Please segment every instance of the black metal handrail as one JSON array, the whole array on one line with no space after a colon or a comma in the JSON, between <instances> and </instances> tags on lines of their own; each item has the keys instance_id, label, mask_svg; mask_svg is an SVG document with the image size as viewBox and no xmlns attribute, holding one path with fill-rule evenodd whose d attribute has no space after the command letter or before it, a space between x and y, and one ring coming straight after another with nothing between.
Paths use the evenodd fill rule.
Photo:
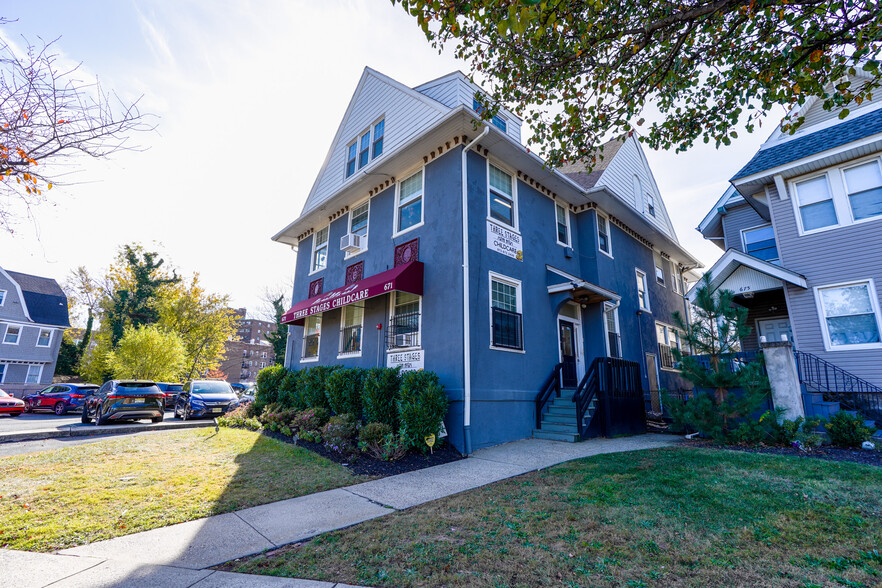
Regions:
<instances>
[{"instance_id":1,"label":"black metal handrail","mask_svg":"<svg viewBox=\"0 0 882 588\"><path fill-rule=\"evenodd\" d=\"M808 392L810 387L823 394L826 400L830 401L839 402L842 408L858 411L869 417L878 420L882 420L882 388L870 382L852 374L821 358L810 353L794 350L798 375L801 384L805 385Z\"/></svg>"},{"instance_id":2,"label":"black metal handrail","mask_svg":"<svg viewBox=\"0 0 882 588\"><path fill-rule=\"evenodd\" d=\"M591 422L585 422L585 415L592 402L596 397L596 408L591 421L599 414L601 431L604 436L608 435L610 426L609 399L624 398L642 398L642 381L640 371L640 365L636 362L625 360L620 358L598 357L592 363L579 385L573 398L576 405L576 416L579 435L583 439Z\"/></svg>"},{"instance_id":3,"label":"black metal handrail","mask_svg":"<svg viewBox=\"0 0 882 588\"><path fill-rule=\"evenodd\" d=\"M583 377L579 384L573 397L573 401L576 406L576 420L578 433L580 438L584 438L587 425L585 422L585 415L594 398L596 397L598 391L596 366L597 360L595 360L591 367Z\"/></svg>"},{"instance_id":4,"label":"black metal handrail","mask_svg":"<svg viewBox=\"0 0 882 588\"><path fill-rule=\"evenodd\" d=\"M551 373L541 387L535 399L536 429L541 429L541 421L545 406L552 397L553 393L555 397L560 395L561 386L560 383L560 374L563 364L559 363L553 368Z\"/></svg>"}]
</instances>

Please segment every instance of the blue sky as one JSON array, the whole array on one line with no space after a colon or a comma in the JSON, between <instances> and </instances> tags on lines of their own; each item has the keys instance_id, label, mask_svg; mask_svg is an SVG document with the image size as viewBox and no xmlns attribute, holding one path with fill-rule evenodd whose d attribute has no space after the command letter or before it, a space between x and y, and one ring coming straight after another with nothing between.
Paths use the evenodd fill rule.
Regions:
<instances>
[{"instance_id":1,"label":"blue sky","mask_svg":"<svg viewBox=\"0 0 882 588\"><path fill-rule=\"evenodd\" d=\"M110 262L118 246L135 241L161 249L172 264L187 274L198 271L208 290L230 294L232 304L257 312L263 291L292 281L295 252L269 238L299 214L364 67L369 66L412 87L457 69L468 71L467 66L432 49L410 16L387 0L272 1L116 0L70 2L31 0L2 15L19 20L0 29L0 34L17 44L59 38L54 47L62 62L83 63L78 73L84 80L97 79L125 99L141 97L142 110L156 115L157 131L135 135L133 140L145 150L118 153L108 160L76 160L77 170L51 191L55 203L35 209L35 219L22 221L14 235L0 233L0 265L11 270L48 276L63 282L70 270L82 264L98 272ZM646 151L681 243L709 266L721 252L693 229L725 189L729 178L748 160L771 131L780 111L756 134L739 133L740 138L728 149L702 145L685 154Z\"/></svg>"}]
</instances>

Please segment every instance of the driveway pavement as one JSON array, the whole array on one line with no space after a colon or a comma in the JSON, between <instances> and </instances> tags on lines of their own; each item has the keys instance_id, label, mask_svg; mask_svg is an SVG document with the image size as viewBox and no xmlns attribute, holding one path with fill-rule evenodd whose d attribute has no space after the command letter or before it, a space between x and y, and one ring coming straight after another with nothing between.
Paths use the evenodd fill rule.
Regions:
<instances>
[{"instance_id":1,"label":"driveway pavement","mask_svg":"<svg viewBox=\"0 0 882 588\"><path fill-rule=\"evenodd\" d=\"M642 435L615 439L596 439L574 444L534 439L519 441L477 451L467 459L347 487L282 501L63 550L55 554L22 554L7 550L0 550L0 568L14 575L0 578L0 584L25 588L49 586L194 586L198 588L237 586L261 588L288 586L295 588L343 588L341 584L224 573L211 570L212 566L347 527L404 509L570 460L600 454L665 447L678 443L680 439L667 435ZM39 573L27 574L28 560Z\"/></svg>"}]
</instances>

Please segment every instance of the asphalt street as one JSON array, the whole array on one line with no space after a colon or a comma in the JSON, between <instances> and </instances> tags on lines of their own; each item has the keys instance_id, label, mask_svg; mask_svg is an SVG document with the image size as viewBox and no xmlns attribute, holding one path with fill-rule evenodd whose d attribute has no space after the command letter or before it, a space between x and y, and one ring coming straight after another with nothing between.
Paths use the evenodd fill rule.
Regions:
<instances>
[{"instance_id":1,"label":"asphalt street","mask_svg":"<svg viewBox=\"0 0 882 588\"><path fill-rule=\"evenodd\" d=\"M25 441L0 443L0 457L6 456L23 454L93 443L111 439L118 439L119 435L97 435L99 436L79 437L67 437L51 439L46 439L34 441ZM155 432L147 432L133 433L132 435L138 436L147 435L154 435L160 433L160 430Z\"/></svg>"},{"instance_id":2,"label":"asphalt street","mask_svg":"<svg viewBox=\"0 0 882 588\"><path fill-rule=\"evenodd\" d=\"M69 413L63 416L57 416L53 413L49 412L41 413L25 413L18 417L14 418L6 416L0 416L0 433L5 433L29 430L36 430L51 429L59 427L73 425L85 427L95 426L81 423L81 418L79 413ZM164 419L174 419L173 411L167 409ZM147 419L146 420L134 421L140 424L149 424L151 420ZM126 426L126 423L120 423L119 426Z\"/></svg>"}]
</instances>

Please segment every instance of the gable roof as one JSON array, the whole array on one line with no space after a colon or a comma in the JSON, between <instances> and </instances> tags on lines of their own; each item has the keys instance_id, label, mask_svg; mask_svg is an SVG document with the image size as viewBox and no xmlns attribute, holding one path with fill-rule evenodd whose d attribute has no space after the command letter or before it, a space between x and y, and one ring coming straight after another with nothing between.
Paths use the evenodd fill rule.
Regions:
<instances>
[{"instance_id":1,"label":"gable roof","mask_svg":"<svg viewBox=\"0 0 882 588\"><path fill-rule=\"evenodd\" d=\"M737 250L729 248L723 255L708 271L711 277L710 286L713 292L718 289L737 271L741 268L764 275L774 280L788 283L801 288L807 288L806 278L802 275ZM698 291L703 285L703 281L697 281L689 290L686 296L690 301L694 301Z\"/></svg>"},{"instance_id":2,"label":"gable roof","mask_svg":"<svg viewBox=\"0 0 882 588\"><path fill-rule=\"evenodd\" d=\"M70 327L67 303L67 298L63 291L54 279L42 277L6 270L6 274L20 287L28 315L34 323L63 327Z\"/></svg>"},{"instance_id":3,"label":"gable roof","mask_svg":"<svg viewBox=\"0 0 882 588\"><path fill-rule=\"evenodd\" d=\"M696 229L706 238L719 237L723 237L722 216L730 209L746 203L744 199L735 189L730 183L725 191L702 220Z\"/></svg>"},{"instance_id":4,"label":"gable roof","mask_svg":"<svg viewBox=\"0 0 882 588\"><path fill-rule=\"evenodd\" d=\"M804 136L760 150L754 156L730 181L735 182L740 179L808 157L882 132L882 110L875 110L842 122L834 126L821 129Z\"/></svg>"},{"instance_id":5,"label":"gable roof","mask_svg":"<svg viewBox=\"0 0 882 588\"><path fill-rule=\"evenodd\" d=\"M609 141L603 144L597 162L591 171L587 171L588 165L586 161L580 161L564 165L558 168L559 171L571 179L582 188L587 189L593 188L620 149L625 143L624 139L618 138Z\"/></svg>"}]
</instances>

